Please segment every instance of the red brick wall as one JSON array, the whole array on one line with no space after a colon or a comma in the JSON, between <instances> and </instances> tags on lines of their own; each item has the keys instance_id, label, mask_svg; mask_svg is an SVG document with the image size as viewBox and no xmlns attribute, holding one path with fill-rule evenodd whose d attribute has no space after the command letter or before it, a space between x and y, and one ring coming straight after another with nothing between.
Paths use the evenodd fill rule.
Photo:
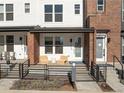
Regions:
<instances>
[{"instance_id":1,"label":"red brick wall","mask_svg":"<svg viewBox=\"0 0 124 93\"><path fill-rule=\"evenodd\" d=\"M86 0L87 2L87 17L89 14L90 18L90 27L94 27L96 29L109 29L110 31L107 35L109 39L110 37L110 41L111 42L107 43L107 61L110 62L112 61L112 55L116 55L119 59L120 57L120 48L121 50L120 46L121 48L120 44L121 45L120 41L121 21L121 0L105 0L106 2L105 7L105 11L102 13L98 13L97 10L97 0Z\"/></svg>"},{"instance_id":2,"label":"red brick wall","mask_svg":"<svg viewBox=\"0 0 124 93\"><path fill-rule=\"evenodd\" d=\"M28 43L27 48L28 46L28 57L30 61L30 63L34 64L39 62L39 34L37 33L31 33L29 32L27 36Z\"/></svg>"}]
</instances>

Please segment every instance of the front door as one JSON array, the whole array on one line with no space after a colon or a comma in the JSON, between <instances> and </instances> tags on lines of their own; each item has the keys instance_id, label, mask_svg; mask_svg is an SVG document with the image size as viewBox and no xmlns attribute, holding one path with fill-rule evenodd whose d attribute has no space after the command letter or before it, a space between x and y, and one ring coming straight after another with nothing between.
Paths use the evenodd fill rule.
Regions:
<instances>
[{"instance_id":1,"label":"front door","mask_svg":"<svg viewBox=\"0 0 124 93\"><path fill-rule=\"evenodd\" d=\"M106 35L97 35L96 40L96 61L99 62L106 62Z\"/></svg>"},{"instance_id":2,"label":"front door","mask_svg":"<svg viewBox=\"0 0 124 93\"><path fill-rule=\"evenodd\" d=\"M6 38L7 52L14 52L14 36L12 35L7 35Z\"/></svg>"}]
</instances>

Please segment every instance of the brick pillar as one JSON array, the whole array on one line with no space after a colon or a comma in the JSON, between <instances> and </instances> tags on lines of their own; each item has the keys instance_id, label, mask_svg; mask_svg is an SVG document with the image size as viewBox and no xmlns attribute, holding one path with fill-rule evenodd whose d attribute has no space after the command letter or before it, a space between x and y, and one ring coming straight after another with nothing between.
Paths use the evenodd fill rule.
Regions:
<instances>
[{"instance_id":1,"label":"brick pillar","mask_svg":"<svg viewBox=\"0 0 124 93\"><path fill-rule=\"evenodd\" d=\"M96 33L94 32L92 33L85 33L84 36L84 61L86 62L87 66L89 66L92 60L95 64L96 60Z\"/></svg>"},{"instance_id":2,"label":"brick pillar","mask_svg":"<svg viewBox=\"0 0 124 93\"><path fill-rule=\"evenodd\" d=\"M27 41L28 53L28 57L30 61L30 63L35 64L39 62L39 34L37 33L31 33L29 32L27 36Z\"/></svg>"}]
</instances>

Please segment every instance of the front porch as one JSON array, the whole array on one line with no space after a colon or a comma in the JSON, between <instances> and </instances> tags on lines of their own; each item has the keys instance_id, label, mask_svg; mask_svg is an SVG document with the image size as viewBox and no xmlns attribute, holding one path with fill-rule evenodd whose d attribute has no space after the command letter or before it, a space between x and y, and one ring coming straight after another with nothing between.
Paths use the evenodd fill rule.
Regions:
<instances>
[{"instance_id":1,"label":"front porch","mask_svg":"<svg viewBox=\"0 0 124 93\"><path fill-rule=\"evenodd\" d=\"M31 31L29 32L27 38L28 36L28 54L30 61L30 63L37 64L37 63L42 64L69 64L72 62L74 62L78 64L78 62L81 63L85 62L88 66L92 60L93 61L95 62L96 58L95 57L96 48L95 46L96 34L93 29L73 29L63 29L63 28L56 30L58 29L54 29L50 28L52 29L41 29L37 31Z\"/></svg>"}]
</instances>

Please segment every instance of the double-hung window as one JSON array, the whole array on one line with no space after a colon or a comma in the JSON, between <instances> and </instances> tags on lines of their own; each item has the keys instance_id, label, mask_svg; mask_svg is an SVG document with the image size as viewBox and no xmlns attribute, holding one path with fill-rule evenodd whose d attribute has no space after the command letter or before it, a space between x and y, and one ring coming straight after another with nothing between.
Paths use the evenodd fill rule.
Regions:
<instances>
[{"instance_id":1,"label":"double-hung window","mask_svg":"<svg viewBox=\"0 0 124 93\"><path fill-rule=\"evenodd\" d=\"M103 12L104 11L105 1L106 0L97 0L97 11L99 12Z\"/></svg>"},{"instance_id":2,"label":"double-hung window","mask_svg":"<svg viewBox=\"0 0 124 93\"><path fill-rule=\"evenodd\" d=\"M53 5L45 5L45 22L52 22L53 20Z\"/></svg>"},{"instance_id":3,"label":"double-hung window","mask_svg":"<svg viewBox=\"0 0 124 93\"><path fill-rule=\"evenodd\" d=\"M63 18L63 6L61 5L55 5L55 22L62 22Z\"/></svg>"},{"instance_id":4,"label":"double-hung window","mask_svg":"<svg viewBox=\"0 0 124 93\"><path fill-rule=\"evenodd\" d=\"M74 9L75 7L75 14L80 14L80 4L75 4Z\"/></svg>"},{"instance_id":5,"label":"double-hung window","mask_svg":"<svg viewBox=\"0 0 124 93\"><path fill-rule=\"evenodd\" d=\"M13 4L6 4L6 21L12 21L13 19Z\"/></svg>"},{"instance_id":6,"label":"double-hung window","mask_svg":"<svg viewBox=\"0 0 124 93\"><path fill-rule=\"evenodd\" d=\"M63 20L63 5L59 4L54 5L50 4L49 5L45 5L44 12L45 10L45 22L54 22L52 21L57 22L62 22Z\"/></svg>"},{"instance_id":7,"label":"double-hung window","mask_svg":"<svg viewBox=\"0 0 124 93\"><path fill-rule=\"evenodd\" d=\"M62 54L63 52L63 38L61 37L55 37L55 53L58 54Z\"/></svg>"},{"instance_id":8,"label":"double-hung window","mask_svg":"<svg viewBox=\"0 0 124 93\"><path fill-rule=\"evenodd\" d=\"M0 21L4 21L4 5L2 4L0 4Z\"/></svg>"},{"instance_id":9,"label":"double-hung window","mask_svg":"<svg viewBox=\"0 0 124 93\"><path fill-rule=\"evenodd\" d=\"M53 52L53 37L45 37L45 54L52 54Z\"/></svg>"},{"instance_id":10,"label":"double-hung window","mask_svg":"<svg viewBox=\"0 0 124 93\"><path fill-rule=\"evenodd\" d=\"M30 13L30 3L25 3L25 13Z\"/></svg>"},{"instance_id":11,"label":"double-hung window","mask_svg":"<svg viewBox=\"0 0 124 93\"><path fill-rule=\"evenodd\" d=\"M124 0L122 0L122 20L124 23Z\"/></svg>"}]
</instances>

